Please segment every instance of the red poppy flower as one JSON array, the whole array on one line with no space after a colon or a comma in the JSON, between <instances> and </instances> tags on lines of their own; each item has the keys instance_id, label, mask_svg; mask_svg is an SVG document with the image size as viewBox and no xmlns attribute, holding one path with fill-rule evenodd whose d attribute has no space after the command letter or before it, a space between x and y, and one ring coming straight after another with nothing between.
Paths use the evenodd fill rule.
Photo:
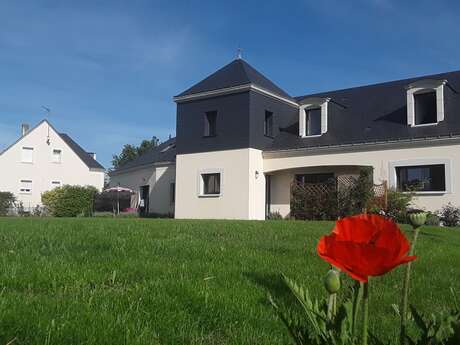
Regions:
<instances>
[{"instance_id":1,"label":"red poppy flower","mask_svg":"<svg viewBox=\"0 0 460 345\"><path fill-rule=\"evenodd\" d=\"M377 276L385 274L400 265L416 259L416 257L407 255L410 248L409 242L401 232L397 224L390 220L378 215L359 215L342 219L338 221L331 235L322 237L318 245L317 249L319 256L332 265L347 273L353 278L362 282L367 282L369 276Z\"/></svg>"}]
</instances>

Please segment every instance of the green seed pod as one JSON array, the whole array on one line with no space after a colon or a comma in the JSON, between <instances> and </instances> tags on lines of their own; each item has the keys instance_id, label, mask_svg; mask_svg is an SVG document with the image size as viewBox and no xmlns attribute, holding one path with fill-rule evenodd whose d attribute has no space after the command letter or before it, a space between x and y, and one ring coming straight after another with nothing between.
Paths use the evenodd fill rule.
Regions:
<instances>
[{"instance_id":1,"label":"green seed pod","mask_svg":"<svg viewBox=\"0 0 460 345\"><path fill-rule=\"evenodd\" d=\"M329 270L324 279L324 285L329 294L334 294L338 292L341 286L340 275L339 277L339 272L336 271L331 269L332 270Z\"/></svg>"},{"instance_id":2,"label":"green seed pod","mask_svg":"<svg viewBox=\"0 0 460 345\"><path fill-rule=\"evenodd\" d=\"M410 222L414 229L424 225L426 221L427 217L427 216L426 212L414 212L416 213L411 213L409 214L409 218Z\"/></svg>"}]
</instances>

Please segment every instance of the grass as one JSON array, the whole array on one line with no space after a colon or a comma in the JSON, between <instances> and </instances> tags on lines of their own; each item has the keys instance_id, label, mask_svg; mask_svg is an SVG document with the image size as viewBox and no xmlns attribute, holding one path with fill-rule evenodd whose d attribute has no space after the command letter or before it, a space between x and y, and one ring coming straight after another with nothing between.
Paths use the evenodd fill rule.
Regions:
<instances>
[{"instance_id":1,"label":"grass","mask_svg":"<svg viewBox=\"0 0 460 345\"><path fill-rule=\"evenodd\" d=\"M330 232L333 222L299 222L277 221L257 222L235 221L187 221L140 219L68 219L0 218L0 343L27 344L238 344L289 344L285 329L275 316L265 297L268 292L288 305L291 299L278 274L283 272L305 285L318 297L324 296L322 278L328 267L315 253L315 247L320 235ZM415 263L411 301L423 312L428 313L452 305L449 290L452 286L460 292L460 231L437 228L424 228L418 243L419 260ZM371 287L371 329L389 340L396 339L398 323L390 304L398 303L402 268L374 280Z\"/></svg>"}]
</instances>

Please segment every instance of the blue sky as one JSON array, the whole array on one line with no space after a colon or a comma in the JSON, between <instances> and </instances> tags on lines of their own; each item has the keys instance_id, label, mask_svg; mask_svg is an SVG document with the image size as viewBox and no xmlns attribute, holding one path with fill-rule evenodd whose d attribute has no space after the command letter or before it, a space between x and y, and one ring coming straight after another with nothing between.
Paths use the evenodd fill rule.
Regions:
<instances>
[{"instance_id":1,"label":"blue sky","mask_svg":"<svg viewBox=\"0 0 460 345\"><path fill-rule=\"evenodd\" d=\"M45 117L42 105L52 108L50 120L60 131L68 133L87 150L97 152L99 161L108 168L113 153L118 153L124 143L138 144L141 140L156 135L163 140L175 132L175 105L171 98L235 58L237 46L243 47L243 58L293 96L427 74L460 69L460 46L457 41L460 36L460 5L458 1L337 0L303 1L147 1L86 0L72 1L32 1L0 0L0 150L18 138L21 122L35 124Z\"/></svg>"}]
</instances>

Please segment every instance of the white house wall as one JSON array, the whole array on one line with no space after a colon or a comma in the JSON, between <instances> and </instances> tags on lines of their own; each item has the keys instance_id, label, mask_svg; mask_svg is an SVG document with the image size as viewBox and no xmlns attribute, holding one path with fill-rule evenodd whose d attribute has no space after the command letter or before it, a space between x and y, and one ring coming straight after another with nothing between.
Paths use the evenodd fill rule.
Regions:
<instances>
[{"instance_id":1,"label":"white house wall","mask_svg":"<svg viewBox=\"0 0 460 345\"><path fill-rule=\"evenodd\" d=\"M137 192L139 192L141 186L149 185L149 212L159 214L169 214L174 212L174 205L171 201L170 192L170 186L175 180L175 165L158 166L152 165L122 172L111 175L109 183L111 187L119 186L129 188Z\"/></svg>"},{"instance_id":2,"label":"white house wall","mask_svg":"<svg viewBox=\"0 0 460 345\"><path fill-rule=\"evenodd\" d=\"M52 189L51 184L52 181L58 181L63 185L67 184L72 185L88 185L96 187L98 190L102 190L104 183L104 171L91 171L87 166L46 122L42 122L41 124L30 132L2 154L0 156L0 191L8 191L13 193L19 202L20 200L26 208L31 208L41 204L41 193ZM22 147L33 147L33 163L21 163ZM32 192L29 194L22 194L19 192L21 180L32 180ZM52 162L52 155L53 149L59 149L62 151L61 156L61 163L56 163ZM47 143L48 131L49 129L49 144Z\"/></svg>"},{"instance_id":3,"label":"white house wall","mask_svg":"<svg viewBox=\"0 0 460 345\"><path fill-rule=\"evenodd\" d=\"M264 171L268 174L273 174L272 181L272 209L278 210L284 215L289 214L289 187L293 177L288 171L292 169L310 167L341 166L370 166L374 168L374 183L378 184L384 181L395 182L395 172L394 165L401 161L407 164L424 162L424 163L444 161L449 162L450 167L447 173L451 177L448 188L452 191L445 193L418 193L414 201L414 206L430 210L437 210L449 202L460 206L460 144L427 147L418 147L359 151L351 152L312 154L302 153L283 153L278 154L270 153L265 156L264 163Z\"/></svg>"},{"instance_id":4,"label":"white house wall","mask_svg":"<svg viewBox=\"0 0 460 345\"><path fill-rule=\"evenodd\" d=\"M264 219L265 189L265 179L263 173L263 161L261 151L253 149L237 149L232 150L198 153L180 155L176 157L177 170L176 175L176 218L197 219ZM215 172L221 172L221 196L200 196L200 174L204 172Z\"/></svg>"}]
</instances>

